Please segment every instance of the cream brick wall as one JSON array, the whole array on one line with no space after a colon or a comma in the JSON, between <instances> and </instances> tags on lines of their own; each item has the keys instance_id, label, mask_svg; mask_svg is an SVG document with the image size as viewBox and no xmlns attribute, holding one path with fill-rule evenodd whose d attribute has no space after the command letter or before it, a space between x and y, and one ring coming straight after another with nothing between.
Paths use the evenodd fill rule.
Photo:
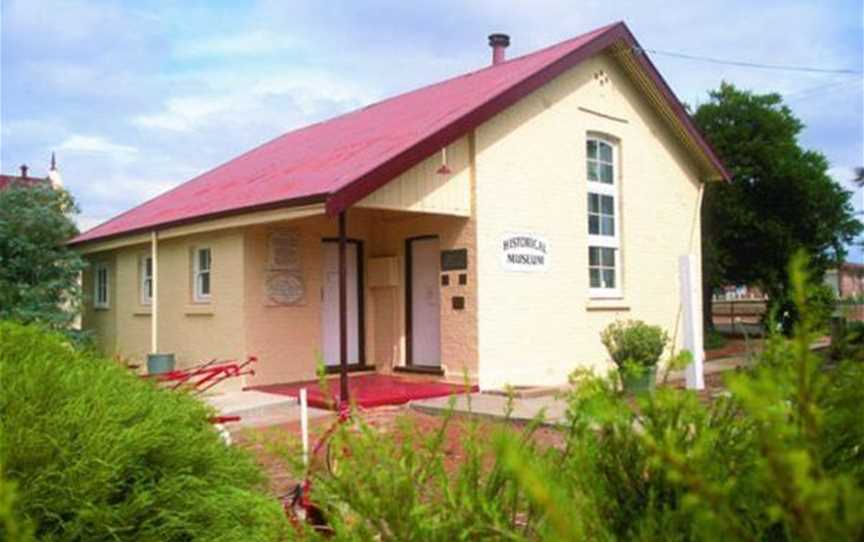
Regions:
<instances>
[{"instance_id":1,"label":"cream brick wall","mask_svg":"<svg viewBox=\"0 0 864 542\"><path fill-rule=\"evenodd\" d=\"M84 295L84 304L82 308L82 329L91 331L99 349L105 353L112 356L117 353L117 318L116 257L113 252L88 255L85 260L89 263L82 276L82 287ZM94 298L94 273L97 264L107 264L109 280L109 308L94 308L93 302Z\"/></svg>"},{"instance_id":2,"label":"cream brick wall","mask_svg":"<svg viewBox=\"0 0 864 542\"><path fill-rule=\"evenodd\" d=\"M698 216L699 175L675 138L614 61L600 55L572 69L477 128L477 209L479 268L479 349L481 386L561 384L577 366L604 371L609 367L608 357L598 337L601 329L617 318L637 318L666 328L672 335L680 326L679 255L700 252ZM585 138L592 131L608 134L620 140L620 194L623 300L595 304L588 298ZM501 239L506 232L531 232L544 236L550 244L551 266L547 273L506 273L499 264ZM610 82L601 85L595 74L603 70Z\"/></svg>"},{"instance_id":3,"label":"cream brick wall","mask_svg":"<svg viewBox=\"0 0 864 542\"><path fill-rule=\"evenodd\" d=\"M219 232L166 240L159 243L159 352L176 354L178 368L186 367L214 358L222 360L246 358L246 350L243 317L244 300L243 233L237 230ZM140 259L149 253L149 245L137 245L86 256L91 263L104 262L109 264L110 309L94 309L92 301L93 285L93 267L84 272L84 284L86 296L83 317L83 328L94 331L100 349L108 355L121 357L133 363L144 363L150 349L151 327L151 311L149 306L142 304L140 292ZM213 252L212 298L209 303L193 302L191 284L192 249L197 246L209 246ZM239 387L243 382L231 382L232 387Z\"/></svg>"},{"instance_id":4,"label":"cream brick wall","mask_svg":"<svg viewBox=\"0 0 864 542\"><path fill-rule=\"evenodd\" d=\"M178 367L184 367L212 359L227 360L232 359L243 360L247 354L244 329L244 239L242 229L216 232L160 241L158 268L159 280L158 350L176 354ZM212 264L211 279L211 300L205 303L195 302L193 298L192 277L193 250L198 247L211 249ZM232 388L240 386L242 381L231 381Z\"/></svg>"}]
</instances>

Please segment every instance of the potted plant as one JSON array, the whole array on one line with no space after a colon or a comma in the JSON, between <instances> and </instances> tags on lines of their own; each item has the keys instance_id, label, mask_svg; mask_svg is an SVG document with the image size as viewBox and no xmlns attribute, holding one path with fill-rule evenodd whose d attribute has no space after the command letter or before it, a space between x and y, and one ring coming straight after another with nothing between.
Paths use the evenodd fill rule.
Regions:
<instances>
[{"instance_id":1,"label":"potted plant","mask_svg":"<svg viewBox=\"0 0 864 542\"><path fill-rule=\"evenodd\" d=\"M605 328L601 334L601 339L609 354L617 366L625 392L649 392L654 390L656 378L656 367L669 341L668 335L661 327L649 325L642 321L637 320L615 321Z\"/></svg>"}]
</instances>

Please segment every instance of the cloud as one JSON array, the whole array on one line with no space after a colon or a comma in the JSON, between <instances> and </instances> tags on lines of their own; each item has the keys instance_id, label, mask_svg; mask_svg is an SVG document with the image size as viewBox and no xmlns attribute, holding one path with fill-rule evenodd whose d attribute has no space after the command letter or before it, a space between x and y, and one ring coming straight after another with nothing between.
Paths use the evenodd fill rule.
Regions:
<instances>
[{"instance_id":1,"label":"cloud","mask_svg":"<svg viewBox=\"0 0 864 542\"><path fill-rule=\"evenodd\" d=\"M304 43L294 39L289 34L266 30L255 31L184 41L177 44L172 53L180 59L191 59L207 57L213 57L263 55L282 53L300 48Z\"/></svg>"},{"instance_id":2,"label":"cloud","mask_svg":"<svg viewBox=\"0 0 864 542\"><path fill-rule=\"evenodd\" d=\"M130 157L138 154L139 150L131 146L113 143L99 136L87 135L80 135L76 134L69 137L56 147L60 150L72 153L91 154L111 154L117 156L121 156Z\"/></svg>"}]
</instances>

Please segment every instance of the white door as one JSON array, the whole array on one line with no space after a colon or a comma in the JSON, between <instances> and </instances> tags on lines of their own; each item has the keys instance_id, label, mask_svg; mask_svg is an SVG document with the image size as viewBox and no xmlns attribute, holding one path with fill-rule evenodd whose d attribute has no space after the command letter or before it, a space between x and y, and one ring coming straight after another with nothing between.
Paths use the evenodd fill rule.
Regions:
<instances>
[{"instance_id":1,"label":"white door","mask_svg":"<svg viewBox=\"0 0 864 542\"><path fill-rule=\"evenodd\" d=\"M423 367L441 367L440 344L439 243L437 238L414 239L409 243L410 251L410 305L411 327L410 332L411 348L410 365Z\"/></svg>"},{"instance_id":2,"label":"white door","mask_svg":"<svg viewBox=\"0 0 864 542\"><path fill-rule=\"evenodd\" d=\"M322 338L322 355L327 366L338 366L340 362L339 290L339 263L338 250L339 246L337 242L323 242L322 246L323 254L323 286L321 312ZM360 360L359 335L359 300L357 258L357 243L346 243L347 296L347 346L349 364L358 364Z\"/></svg>"}]
</instances>

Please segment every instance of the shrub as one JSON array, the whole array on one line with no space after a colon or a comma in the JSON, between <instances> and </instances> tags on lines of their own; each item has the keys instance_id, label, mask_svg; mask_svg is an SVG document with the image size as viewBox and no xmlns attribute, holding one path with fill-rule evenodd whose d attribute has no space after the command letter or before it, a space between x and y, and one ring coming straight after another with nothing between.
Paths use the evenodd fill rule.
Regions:
<instances>
[{"instance_id":1,"label":"shrub","mask_svg":"<svg viewBox=\"0 0 864 542\"><path fill-rule=\"evenodd\" d=\"M805 300L808 312L808 318L817 332L823 333L827 331L832 316L837 306L838 301L832 288L827 285L819 283L807 286L805 295L808 299ZM800 320L799 306L794 299L794 295L790 293L771 301L767 323L773 321L778 323L783 334L790 337L794 331L794 327Z\"/></svg>"},{"instance_id":2,"label":"shrub","mask_svg":"<svg viewBox=\"0 0 864 542\"><path fill-rule=\"evenodd\" d=\"M532 430L491 432L470 421L463 458L454 472L447 472L440 433L423 438L408 428L393 437L362 424L357 432L341 430L338 438L350 449L338 479L319 471L313 490L313 499L322 504L335 530L334 540L719 540L864 540L864 423L860 414L864 398L864 365L850 361L826 368L821 357L809 349L818 326L806 308L807 297L800 262L793 273L794 301L803 309L793 339L772 335L754 370L728 376L729 394L706 404L692 391L664 388L653 394L624 400L610 377L574 374L577 387L567 395L567 420L559 429L564 444L543 449L532 441Z\"/></svg>"},{"instance_id":3,"label":"shrub","mask_svg":"<svg viewBox=\"0 0 864 542\"><path fill-rule=\"evenodd\" d=\"M601 335L601 340L613 360L620 369L629 364L634 364L644 367L655 367L669 341L668 334L658 326L652 326L637 320L615 321L605 328Z\"/></svg>"},{"instance_id":4,"label":"shrub","mask_svg":"<svg viewBox=\"0 0 864 542\"><path fill-rule=\"evenodd\" d=\"M726 337L715 329L709 329L705 331L704 346L705 350L716 350L725 347L728 342Z\"/></svg>"},{"instance_id":5,"label":"shrub","mask_svg":"<svg viewBox=\"0 0 864 542\"><path fill-rule=\"evenodd\" d=\"M37 538L44 540L135 540L164 542L178 540L277 540L285 523L278 502L263 493L263 476L247 452L225 446L206 419L213 413L203 403L183 393L162 390L107 359L75 349L58 334L46 334L35 327L0 322L0 466L5 477L17 484L16 508L34 527Z\"/></svg>"}]
</instances>

